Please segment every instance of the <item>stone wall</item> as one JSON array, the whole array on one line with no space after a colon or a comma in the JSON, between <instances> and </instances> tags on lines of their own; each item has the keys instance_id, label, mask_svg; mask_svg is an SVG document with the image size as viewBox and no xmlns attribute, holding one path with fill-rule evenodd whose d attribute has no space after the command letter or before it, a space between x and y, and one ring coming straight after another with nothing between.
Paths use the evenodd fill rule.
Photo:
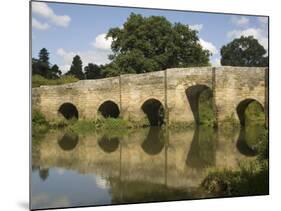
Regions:
<instances>
[{"instance_id":1,"label":"stone wall","mask_svg":"<svg viewBox=\"0 0 281 211\"><path fill-rule=\"evenodd\" d=\"M257 100L265 109L265 95L267 91L265 87L265 68L245 67L222 67L216 68L215 75L215 82L214 80L215 89L214 93L217 115L218 122L222 121L226 118L233 117L237 120L239 120L237 112L237 108L239 104L246 100Z\"/></svg>"},{"instance_id":2,"label":"stone wall","mask_svg":"<svg viewBox=\"0 0 281 211\"><path fill-rule=\"evenodd\" d=\"M267 73L264 68L230 67L219 67L215 68L209 67L198 67L194 68L174 68L156 72L140 74L127 74L116 77L94 80L82 80L75 83L55 86L43 86L32 89L32 105L44 113L49 120L58 118L58 111L61 105L67 102L75 105L79 113L79 119L98 119L98 109L102 103L109 100L115 102L119 108L121 117L128 120L135 121L140 121L145 118L145 114L141 108L144 102L149 99L155 99L161 102L166 111L166 121L170 123L177 122L194 122L194 113L190 105L186 92L190 88L198 86L209 88L213 91L214 101L218 123L231 116L238 119L236 108L243 100L248 99L256 100L267 110L267 89L266 85Z\"/></svg>"}]
</instances>

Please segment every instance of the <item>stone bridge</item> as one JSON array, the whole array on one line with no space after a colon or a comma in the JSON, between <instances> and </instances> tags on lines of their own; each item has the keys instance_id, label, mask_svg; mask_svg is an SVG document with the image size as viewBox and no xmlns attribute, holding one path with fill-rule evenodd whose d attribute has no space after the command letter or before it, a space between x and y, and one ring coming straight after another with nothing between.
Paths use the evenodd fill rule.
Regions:
<instances>
[{"instance_id":1,"label":"stone bridge","mask_svg":"<svg viewBox=\"0 0 281 211\"><path fill-rule=\"evenodd\" d=\"M159 120L159 116L163 115L165 124L199 122L198 100L200 93L206 89L212 90L213 96L213 106L218 124L227 118L232 117L244 124L244 112L250 102L255 101L259 102L264 109L267 123L268 111L268 69L257 67L234 67L224 66L219 67L174 68L155 72L140 74L129 74L121 75L116 77L92 80L81 80L75 83L52 86L43 86L32 89L32 101L33 107L39 109L50 120L63 116L68 119L74 117L81 119L91 119L95 120L101 117L119 117L134 122L141 122L148 119L151 125L155 124Z\"/></svg>"}]
</instances>

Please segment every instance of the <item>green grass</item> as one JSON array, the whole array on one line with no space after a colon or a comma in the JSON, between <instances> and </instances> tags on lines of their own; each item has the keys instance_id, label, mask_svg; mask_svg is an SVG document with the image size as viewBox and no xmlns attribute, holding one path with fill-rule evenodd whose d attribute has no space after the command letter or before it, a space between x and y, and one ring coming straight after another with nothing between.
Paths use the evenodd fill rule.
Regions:
<instances>
[{"instance_id":1,"label":"green grass","mask_svg":"<svg viewBox=\"0 0 281 211\"><path fill-rule=\"evenodd\" d=\"M83 134L87 134L95 132L96 129L96 125L94 121L88 120L81 120L74 122L75 123L69 125L68 128L69 129L77 133Z\"/></svg>"},{"instance_id":2,"label":"green grass","mask_svg":"<svg viewBox=\"0 0 281 211\"><path fill-rule=\"evenodd\" d=\"M58 85L70 83L76 82L80 79L75 78L75 77L70 75L64 76L58 79L47 79L39 75L33 75L32 78L32 87L40 87L42 85Z\"/></svg>"}]
</instances>

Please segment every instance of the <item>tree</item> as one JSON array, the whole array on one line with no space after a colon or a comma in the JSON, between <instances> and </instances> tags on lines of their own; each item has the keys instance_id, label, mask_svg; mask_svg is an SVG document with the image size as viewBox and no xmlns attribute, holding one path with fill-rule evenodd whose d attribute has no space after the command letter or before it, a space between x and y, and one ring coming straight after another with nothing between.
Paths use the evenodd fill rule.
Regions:
<instances>
[{"instance_id":1,"label":"tree","mask_svg":"<svg viewBox=\"0 0 281 211\"><path fill-rule=\"evenodd\" d=\"M46 48L42 48L39 53L39 57L37 67L38 65L39 74L43 76L44 77L49 78L49 71L50 67L49 58L49 53Z\"/></svg>"},{"instance_id":2,"label":"tree","mask_svg":"<svg viewBox=\"0 0 281 211\"><path fill-rule=\"evenodd\" d=\"M52 78L52 76L50 66L49 57L49 53L46 48L42 48L39 53L38 56L39 57L38 59L32 58L32 74L35 75L40 75L46 78Z\"/></svg>"},{"instance_id":3,"label":"tree","mask_svg":"<svg viewBox=\"0 0 281 211\"><path fill-rule=\"evenodd\" d=\"M50 70L49 74L50 74L49 78L54 79L56 79L60 77L62 73L59 69L59 68L55 63L55 66L54 64Z\"/></svg>"},{"instance_id":4,"label":"tree","mask_svg":"<svg viewBox=\"0 0 281 211\"><path fill-rule=\"evenodd\" d=\"M39 61L43 63L45 63L49 65L49 53L46 48L42 48L39 53Z\"/></svg>"},{"instance_id":5,"label":"tree","mask_svg":"<svg viewBox=\"0 0 281 211\"><path fill-rule=\"evenodd\" d=\"M42 48L39 53L39 55L38 53L39 59L32 58L32 74L37 74L47 78L48 77L49 67L49 54L46 48Z\"/></svg>"},{"instance_id":6,"label":"tree","mask_svg":"<svg viewBox=\"0 0 281 211\"><path fill-rule=\"evenodd\" d=\"M103 77L102 71L100 66L97 65L92 63L89 63L88 66L87 65L84 69L86 79L98 79Z\"/></svg>"},{"instance_id":7,"label":"tree","mask_svg":"<svg viewBox=\"0 0 281 211\"><path fill-rule=\"evenodd\" d=\"M122 28L111 28L107 34L107 38L110 37L113 39L111 46L113 54L109 57L113 62L105 68L105 72L117 75L121 73L141 73L162 70L167 68L176 67L203 66L209 65L209 60L210 52L203 49L199 42L197 31L191 29L186 25L179 23L171 24L165 17L157 16L144 17L140 15L132 13L124 24ZM113 70L116 72L112 73L112 67L117 68Z\"/></svg>"},{"instance_id":8,"label":"tree","mask_svg":"<svg viewBox=\"0 0 281 211\"><path fill-rule=\"evenodd\" d=\"M81 80L82 79L84 79L84 74L82 70L82 62L80 56L76 55L73 59L72 64L69 71L65 74L68 75L72 75L76 77Z\"/></svg>"},{"instance_id":9,"label":"tree","mask_svg":"<svg viewBox=\"0 0 281 211\"><path fill-rule=\"evenodd\" d=\"M221 48L221 64L223 65L236 66L249 66L247 67L255 66L259 67L268 66L268 57L265 57L266 51L263 46L259 44L258 40L253 37L254 36L250 36L246 37L242 36L239 38L235 39L231 42Z\"/></svg>"}]
</instances>

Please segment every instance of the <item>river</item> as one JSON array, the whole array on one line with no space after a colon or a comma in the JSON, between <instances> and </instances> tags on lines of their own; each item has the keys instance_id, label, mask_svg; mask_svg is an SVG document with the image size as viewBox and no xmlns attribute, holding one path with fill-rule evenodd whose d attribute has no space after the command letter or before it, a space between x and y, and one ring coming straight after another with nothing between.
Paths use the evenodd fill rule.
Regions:
<instances>
[{"instance_id":1,"label":"river","mask_svg":"<svg viewBox=\"0 0 281 211\"><path fill-rule=\"evenodd\" d=\"M254 159L256 152L253 146L260 130L256 127L249 130L239 129L226 132L222 132L206 127L199 127L195 129L181 130L166 130L155 127L127 131L123 133L94 132L90 134L80 134L58 130L48 132L40 142L33 144L32 155L31 194L31 205L34 209L80 206L89 206L130 203L205 198L213 197L200 188L200 184L211 168L221 169L226 168L237 169L239 161Z\"/></svg>"}]
</instances>

